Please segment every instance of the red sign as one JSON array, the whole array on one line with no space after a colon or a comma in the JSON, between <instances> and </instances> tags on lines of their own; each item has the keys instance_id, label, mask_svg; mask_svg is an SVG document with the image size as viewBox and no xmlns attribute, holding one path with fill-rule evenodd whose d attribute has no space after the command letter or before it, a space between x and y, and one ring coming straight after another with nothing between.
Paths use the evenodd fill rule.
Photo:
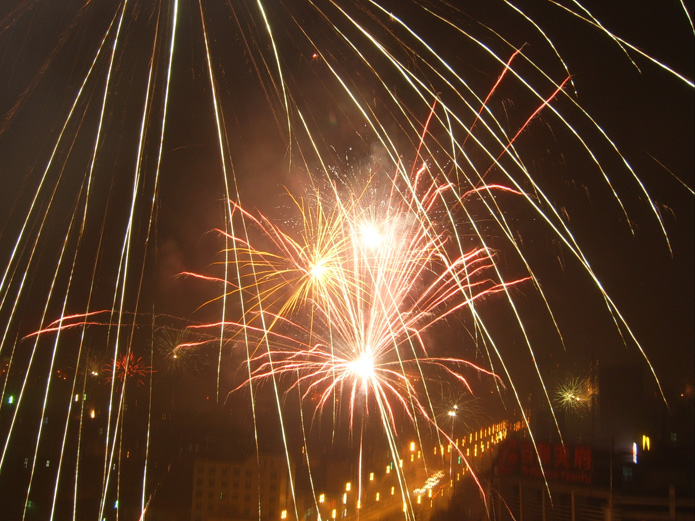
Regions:
<instances>
[{"instance_id":1,"label":"red sign","mask_svg":"<svg viewBox=\"0 0 695 521\"><path fill-rule=\"evenodd\" d=\"M497 471L499 475L514 475L537 478L570 483L591 484L592 454L591 447L584 445L571 445L559 443L538 443L534 444L529 441L522 441L512 438L500 443Z\"/></svg>"}]
</instances>

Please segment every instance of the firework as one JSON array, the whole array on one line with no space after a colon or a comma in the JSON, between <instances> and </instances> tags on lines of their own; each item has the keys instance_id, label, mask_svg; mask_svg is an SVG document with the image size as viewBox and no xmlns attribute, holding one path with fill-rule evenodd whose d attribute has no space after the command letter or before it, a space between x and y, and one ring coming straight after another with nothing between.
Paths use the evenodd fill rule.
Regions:
<instances>
[{"instance_id":1,"label":"firework","mask_svg":"<svg viewBox=\"0 0 695 521\"><path fill-rule=\"evenodd\" d=\"M185 330L168 329L162 329L155 341L157 350L164 362L166 369L174 373L189 376L200 372L201 366L204 362L205 357L201 350L201 346L208 342L209 339L196 336Z\"/></svg>"},{"instance_id":2,"label":"firework","mask_svg":"<svg viewBox=\"0 0 695 521\"><path fill-rule=\"evenodd\" d=\"M431 357L422 337L429 328L479 299L503 291L525 280L494 281L492 253L481 247L458 255L440 220L443 216L450 220L463 195L453 193L452 185L422 181L426 168L422 166L407 187L399 187L396 178L385 197L376 197L384 211L377 222L367 196L349 199L334 191L335 197L330 203L320 201L310 214L303 210L298 239L265 220L254 219L260 231L275 247L275 252L251 248L251 240L230 236L229 241L237 246L228 256L235 259L243 280L249 279L252 283L240 284L239 293L249 299L247 315L241 323L247 335L265 337L268 348L248 361L253 366L260 364L252 373L252 378L297 373L307 395L319 384L326 389L321 394L320 406L327 402L337 387L350 387L351 416L358 390L366 391L389 408L393 398L408 410L410 400L417 394L410 380L423 372L423 364L446 368L446 362L471 366L469 361ZM431 412L415 398L416 409L430 418ZM332 209L330 220L323 210L329 203ZM295 344L294 348L276 349L278 343L288 345ZM370 194L372 190L364 189L349 194ZM466 379L448 369L464 383ZM389 409L389 424L394 421ZM409 194L401 188L414 190Z\"/></svg>"},{"instance_id":3,"label":"firework","mask_svg":"<svg viewBox=\"0 0 695 521\"><path fill-rule=\"evenodd\" d=\"M114 379L124 384L128 381L133 380L137 382L138 386L144 385L146 377L153 372L152 368L140 357L136 357L132 352L119 358L112 364L107 362L102 371L108 374L106 381L110 382Z\"/></svg>"},{"instance_id":4,"label":"firework","mask_svg":"<svg viewBox=\"0 0 695 521\"><path fill-rule=\"evenodd\" d=\"M570 377L557 386L555 393L555 402L560 409L579 415L585 414L591 409L596 392L591 378L578 378Z\"/></svg>"}]
</instances>

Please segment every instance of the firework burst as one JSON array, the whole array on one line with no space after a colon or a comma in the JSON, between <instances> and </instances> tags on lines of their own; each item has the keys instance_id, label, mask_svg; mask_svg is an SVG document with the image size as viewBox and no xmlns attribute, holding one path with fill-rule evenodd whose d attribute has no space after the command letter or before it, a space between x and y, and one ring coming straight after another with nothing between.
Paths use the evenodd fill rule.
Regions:
<instances>
[{"instance_id":1,"label":"firework burst","mask_svg":"<svg viewBox=\"0 0 695 521\"><path fill-rule=\"evenodd\" d=\"M143 386L148 375L152 373L153 369L144 361L142 357L136 357L132 352L119 358L113 364L109 362L104 366L103 371L107 376L106 381L110 382L114 379L124 384L128 381L136 381L138 386Z\"/></svg>"},{"instance_id":2,"label":"firework burst","mask_svg":"<svg viewBox=\"0 0 695 521\"><path fill-rule=\"evenodd\" d=\"M227 255L235 260L242 282L233 290L248 300L244 321L227 324L242 329L246 335L263 338L258 345L266 343L268 349L248 361L262 364L252 371L252 378L266 378L273 375L297 372L309 393L320 382L330 382L319 403L325 404L336 386L350 382L353 400L359 388L370 388L386 402L383 390L388 389L405 404L416 394L410 380L413 375L422 375L422 364L446 368L446 363L473 366L464 360L432 358L422 338L428 329L485 296L508 291L512 286L528 280L495 281L493 254L487 248L474 248L462 254L458 253L446 225L455 220L456 209L469 194L457 194L450 183L438 184L423 164L405 186L399 186L398 178L392 178L389 193L379 201L385 210L377 221L367 196L369 189L350 192L349 197L342 197L336 188L333 199L327 203L314 194L317 205L308 214L304 205L296 205L303 212L298 239L263 218L255 218L235 207L255 223L265 239L274 245L274 251L252 248L252 239L226 236L236 247ZM294 343L295 349L275 349L278 343ZM418 412L427 411L416 399ZM329 219L324 208L332 207ZM502 187L485 187L490 191Z\"/></svg>"},{"instance_id":3,"label":"firework burst","mask_svg":"<svg viewBox=\"0 0 695 521\"><path fill-rule=\"evenodd\" d=\"M583 378L569 377L557 386L555 393L555 402L560 409L579 415L585 414L589 412L592 406L596 393L595 386L590 377Z\"/></svg>"}]
</instances>

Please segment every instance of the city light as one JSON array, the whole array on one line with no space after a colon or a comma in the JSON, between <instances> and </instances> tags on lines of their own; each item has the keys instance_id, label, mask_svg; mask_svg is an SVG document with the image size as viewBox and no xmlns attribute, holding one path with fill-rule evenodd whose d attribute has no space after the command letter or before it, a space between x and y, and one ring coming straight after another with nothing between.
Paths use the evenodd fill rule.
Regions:
<instances>
[{"instance_id":1,"label":"city light","mask_svg":"<svg viewBox=\"0 0 695 521\"><path fill-rule=\"evenodd\" d=\"M649 451L650 449L650 437L646 435L643 435L642 438L642 451Z\"/></svg>"}]
</instances>

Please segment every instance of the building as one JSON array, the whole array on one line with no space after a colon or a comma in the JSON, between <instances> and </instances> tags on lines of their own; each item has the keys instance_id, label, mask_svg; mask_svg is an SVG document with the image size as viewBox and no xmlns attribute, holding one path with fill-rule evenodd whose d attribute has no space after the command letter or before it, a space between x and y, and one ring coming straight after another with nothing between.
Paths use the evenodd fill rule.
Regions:
<instances>
[{"instance_id":1,"label":"building","mask_svg":"<svg viewBox=\"0 0 695 521\"><path fill-rule=\"evenodd\" d=\"M242 461L215 459L195 459L193 473L192 521L241 521L252 520L271 521L295 518L289 476L286 456L261 453Z\"/></svg>"}]
</instances>

